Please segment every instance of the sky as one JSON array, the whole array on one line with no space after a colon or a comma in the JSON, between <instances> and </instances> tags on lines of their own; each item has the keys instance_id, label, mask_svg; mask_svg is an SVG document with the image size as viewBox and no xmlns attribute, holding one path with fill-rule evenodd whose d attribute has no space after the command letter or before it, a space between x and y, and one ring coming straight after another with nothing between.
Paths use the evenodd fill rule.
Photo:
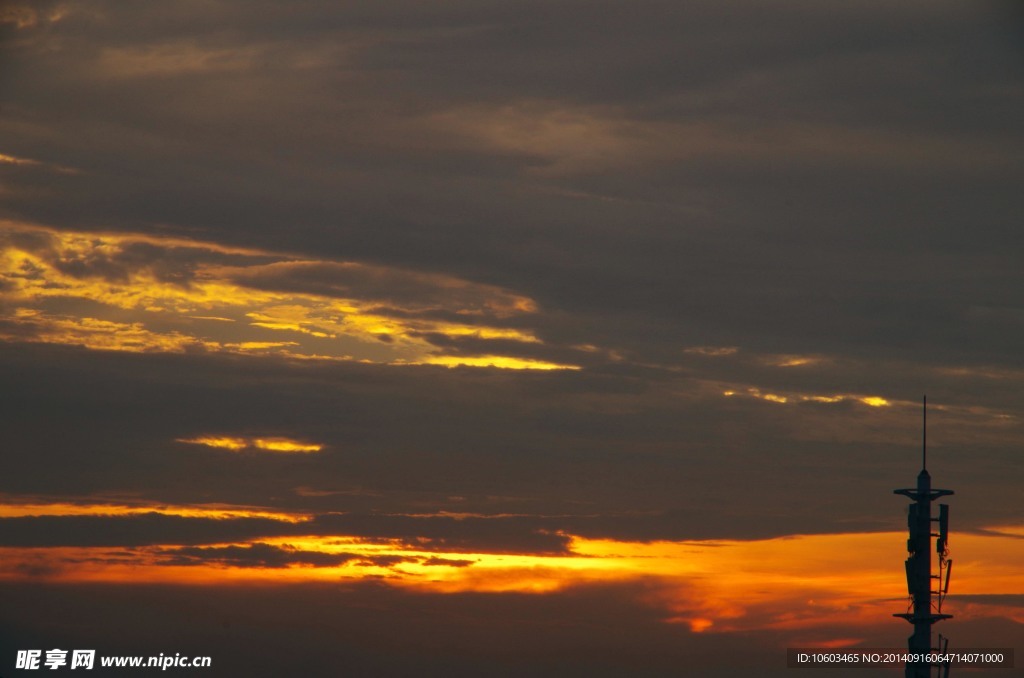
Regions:
<instances>
[{"instance_id":1,"label":"sky","mask_svg":"<svg viewBox=\"0 0 1024 678\"><path fill-rule=\"evenodd\" d=\"M171 670L179 675L570 676L787 676L786 647L903 647L911 627L891 614L905 612L906 502L891 491L912 486L921 467L921 396L928 394L928 470L951 504L953 579L941 630L954 647L1024 647L1024 266L1024 11L1017 2L942 0L815 2L800 0L469 1L184 0L136 5L105 1L4 0L0 9L0 676L36 674L14 668L18 649L96 649L99 655L210 655L213 669Z\"/></svg>"}]
</instances>

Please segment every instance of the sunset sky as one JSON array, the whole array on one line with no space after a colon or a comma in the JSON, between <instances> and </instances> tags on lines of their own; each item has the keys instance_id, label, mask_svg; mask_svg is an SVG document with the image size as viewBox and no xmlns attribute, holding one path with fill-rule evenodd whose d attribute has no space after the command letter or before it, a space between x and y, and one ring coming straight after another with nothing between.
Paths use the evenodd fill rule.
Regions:
<instances>
[{"instance_id":1,"label":"sunset sky","mask_svg":"<svg viewBox=\"0 0 1024 678\"><path fill-rule=\"evenodd\" d=\"M921 466L921 395L928 394L928 462L936 487L953 489L951 619L937 627L957 647L1014 647L1024 660L1024 11L1017 2L942 0L815 2L792 0L573 1L415 0L184 0L169 2L6 0L0 9L0 676L39 674L14 668L17 649L96 649L99 655L210 655L214 668L184 673L231 678L295 676L899 676L903 670L818 672L785 668L787 646L903 647L912 628L904 621L907 500L891 490L912 485Z\"/></svg>"}]
</instances>

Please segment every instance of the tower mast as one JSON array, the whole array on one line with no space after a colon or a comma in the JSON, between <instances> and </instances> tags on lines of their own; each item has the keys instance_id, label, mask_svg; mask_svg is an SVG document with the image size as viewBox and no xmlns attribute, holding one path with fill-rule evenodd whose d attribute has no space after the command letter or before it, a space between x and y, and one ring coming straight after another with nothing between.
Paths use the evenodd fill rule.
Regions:
<instances>
[{"instance_id":1,"label":"tower mast","mask_svg":"<svg viewBox=\"0 0 1024 678\"><path fill-rule=\"evenodd\" d=\"M919 661L906 663L905 678L932 678L932 667L937 667L943 676L948 676L949 664L937 665L928 661L926 655L936 650L946 652L941 634L938 648L932 648L931 625L953 616L942 612L942 604L948 590L952 561L948 557L948 504L939 504L939 517L932 518L932 501L940 497L954 494L952 490L932 489L930 476L926 468L926 397L923 403L922 469L917 478L916 488L894 490L894 494L906 496L915 503L910 504L908 517L909 537L907 545L909 555L905 563L910 603L908 612L893 615L905 619L914 626L913 634L908 638L908 652L919 656ZM937 574L933 574L931 547L933 536L938 558ZM938 523L938 533L932 531L932 523Z\"/></svg>"}]
</instances>

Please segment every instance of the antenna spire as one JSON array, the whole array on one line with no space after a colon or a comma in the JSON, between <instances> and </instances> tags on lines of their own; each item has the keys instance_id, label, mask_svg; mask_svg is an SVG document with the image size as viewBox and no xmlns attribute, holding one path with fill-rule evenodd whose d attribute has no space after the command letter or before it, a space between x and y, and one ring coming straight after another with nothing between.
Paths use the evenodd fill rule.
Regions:
<instances>
[{"instance_id":1,"label":"antenna spire","mask_svg":"<svg viewBox=\"0 0 1024 678\"><path fill-rule=\"evenodd\" d=\"M927 396L923 395L923 409L922 413L923 417L922 422L922 470L926 470L927 454L926 442L927 424Z\"/></svg>"}]
</instances>

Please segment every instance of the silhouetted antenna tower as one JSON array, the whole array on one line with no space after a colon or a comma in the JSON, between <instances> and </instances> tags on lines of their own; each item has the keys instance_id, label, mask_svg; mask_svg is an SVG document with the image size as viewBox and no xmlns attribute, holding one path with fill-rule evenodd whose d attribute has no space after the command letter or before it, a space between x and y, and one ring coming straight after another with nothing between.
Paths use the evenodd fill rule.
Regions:
<instances>
[{"instance_id":1,"label":"silhouetted antenna tower","mask_svg":"<svg viewBox=\"0 0 1024 678\"><path fill-rule=\"evenodd\" d=\"M917 488L893 490L895 494L903 495L915 502L910 504L908 517L909 537L907 544L909 555L905 563L910 602L908 612L894 615L905 619L913 625L914 631L908 639L909 653L921 656L920 661L906 663L905 678L932 678L934 667L936 677L947 678L949 674L949 663L937 664L927 661L927 654L934 652L946 653L949 641L940 634L937 647L932 647L931 628L936 622L953 617L942 612L942 606L948 592L952 563L948 556L948 528L949 506L939 503L939 517L932 517L932 501L940 497L954 494L952 490L932 489L930 476L926 468L926 418L926 396L923 402L922 469L917 478ZM938 557L937 573L933 574L931 547L933 536ZM933 532L933 522L938 524L938 532Z\"/></svg>"}]
</instances>

